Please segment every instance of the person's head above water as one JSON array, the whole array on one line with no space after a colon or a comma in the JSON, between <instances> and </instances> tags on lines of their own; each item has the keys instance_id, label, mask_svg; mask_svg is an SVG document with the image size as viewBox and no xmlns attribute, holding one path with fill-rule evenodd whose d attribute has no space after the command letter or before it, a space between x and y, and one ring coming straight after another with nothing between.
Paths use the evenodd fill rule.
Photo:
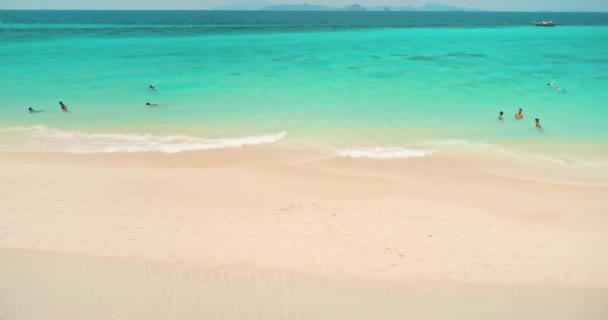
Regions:
<instances>
[{"instance_id":1,"label":"person's head above water","mask_svg":"<svg viewBox=\"0 0 608 320\"><path fill-rule=\"evenodd\" d=\"M522 113L523 111L523 109L521 108L519 108L518 113Z\"/></svg>"},{"instance_id":2,"label":"person's head above water","mask_svg":"<svg viewBox=\"0 0 608 320\"><path fill-rule=\"evenodd\" d=\"M499 114L501 117L503 115L503 111L500 111Z\"/></svg>"},{"instance_id":3,"label":"person's head above water","mask_svg":"<svg viewBox=\"0 0 608 320\"><path fill-rule=\"evenodd\" d=\"M30 107L27 109L31 112L33 112L34 111L32 107Z\"/></svg>"},{"instance_id":4,"label":"person's head above water","mask_svg":"<svg viewBox=\"0 0 608 320\"><path fill-rule=\"evenodd\" d=\"M538 123L539 122L539 118L535 118L535 122Z\"/></svg>"}]
</instances>

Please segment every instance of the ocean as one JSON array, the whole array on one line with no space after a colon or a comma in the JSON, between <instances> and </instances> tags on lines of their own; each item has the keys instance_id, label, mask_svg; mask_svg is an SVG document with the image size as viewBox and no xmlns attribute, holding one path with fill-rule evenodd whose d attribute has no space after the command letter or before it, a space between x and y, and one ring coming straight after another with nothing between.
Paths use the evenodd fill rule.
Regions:
<instances>
[{"instance_id":1,"label":"ocean","mask_svg":"<svg viewBox=\"0 0 608 320\"><path fill-rule=\"evenodd\" d=\"M0 150L85 152L148 151L175 152L275 143L306 144L333 151L339 156L386 158L421 156L434 152L476 149L540 155L568 161L608 161L608 13L376 12L88 11L0 11ZM533 27L532 20L555 20L556 28ZM524 120L513 119L518 108L523 108ZM62 113L57 102L63 101L71 112ZM146 102L168 104L163 107L145 107ZM534 118L539 118L543 129L535 129ZM28 106L43 112L29 114ZM501 122L497 117L500 110L506 114ZM147 89L151 83L157 91Z\"/></svg>"}]
</instances>

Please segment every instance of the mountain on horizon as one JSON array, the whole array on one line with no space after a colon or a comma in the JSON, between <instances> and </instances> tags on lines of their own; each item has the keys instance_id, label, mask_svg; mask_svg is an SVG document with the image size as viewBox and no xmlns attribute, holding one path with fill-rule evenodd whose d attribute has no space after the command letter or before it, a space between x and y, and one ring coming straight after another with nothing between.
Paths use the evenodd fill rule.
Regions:
<instances>
[{"instance_id":1,"label":"mountain on horizon","mask_svg":"<svg viewBox=\"0 0 608 320\"><path fill-rule=\"evenodd\" d=\"M341 8L318 5L302 4L285 4L281 5L276 5L264 7L259 9L265 11L366 11L366 8L358 4L349 5Z\"/></svg>"},{"instance_id":2,"label":"mountain on horizon","mask_svg":"<svg viewBox=\"0 0 608 320\"><path fill-rule=\"evenodd\" d=\"M271 11L334 11L338 10L337 8L325 6L318 5L302 4L301 5L297 4L283 4L281 5L274 5L261 8L258 10Z\"/></svg>"},{"instance_id":3,"label":"mountain on horizon","mask_svg":"<svg viewBox=\"0 0 608 320\"><path fill-rule=\"evenodd\" d=\"M409 6L379 6L365 7L358 4L349 5L344 7L334 7L319 5L313 5L304 3L302 4L283 4L267 6L259 8L256 10L271 11L431 11L435 12L466 11L481 11L483 10L450 6L437 3L429 2L419 7ZM243 9L247 11L251 9Z\"/></svg>"},{"instance_id":4,"label":"mountain on horizon","mask_svg":"<svg viewBox=\"0 0 608 320\"><path fill-rule=\"evenodd\" d=\"M479 9L474 9L458 7L450 6L437 3L428 2L430 3L426 3L422 6L417 8L414 8L415 11L482 11Z\"/></svg>"}]
</instances>

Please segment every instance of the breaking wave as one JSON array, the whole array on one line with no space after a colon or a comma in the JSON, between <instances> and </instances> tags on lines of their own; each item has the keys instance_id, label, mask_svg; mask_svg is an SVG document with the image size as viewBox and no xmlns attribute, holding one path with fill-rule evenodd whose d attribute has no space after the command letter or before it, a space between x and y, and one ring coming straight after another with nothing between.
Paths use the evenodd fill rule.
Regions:
<instances>
[{"instance_id":1,"label":"breaking wave","mask_svg":"<svg viewBox=\"0 0 608 320\"><path fill-rule=\"evenodd\" d=\"M408 149L404 148L392 147L369 147L367 148L358 148L340 149L336 151L336 155L344 157L362 158L379 159L396 159L401 158L422 157L432 153L434 151L424 150Z\"/></svg>"},{"instance_id":2,"label":"breaking wave","mask_svg":"<svg viewBox=\"0 0 608 320\"><path fill-rule=\"evenodd\" d=\"M231 138L216 138L212 139L186 135L125 134L119 133L91 133L54 129L39 125L27 127L13 127L0 129L0 150L30 152L44 151L53 152L86 153L137 152L152 152L175 153L187 151L205 150L229 148L237 148L262 144L270 144L280 141L286 136L287 132Z\"/></svg>"}]
</instances>

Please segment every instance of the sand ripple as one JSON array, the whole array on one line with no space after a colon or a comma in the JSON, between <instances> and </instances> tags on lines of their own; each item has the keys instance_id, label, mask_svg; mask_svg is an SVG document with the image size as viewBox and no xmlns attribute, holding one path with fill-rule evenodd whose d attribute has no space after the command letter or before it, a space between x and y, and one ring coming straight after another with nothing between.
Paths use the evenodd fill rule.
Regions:
<instances>
[{"instance_id":1,"label":"sand ripple","mask_svg":"<svg viewBox=\"0 0 608 320\"><path fill-rule=\"evenodd\" d=\"M132 259L95 258L78 255L68 255L0 249L0 318L5 319L406 319L606 319L608 315L608 289L573 289L435 284L393 284L359 281L334 280L283 273L263 272L244 269L213 269L191 266L158 264Z\"/></svg>"}]
</instances>

